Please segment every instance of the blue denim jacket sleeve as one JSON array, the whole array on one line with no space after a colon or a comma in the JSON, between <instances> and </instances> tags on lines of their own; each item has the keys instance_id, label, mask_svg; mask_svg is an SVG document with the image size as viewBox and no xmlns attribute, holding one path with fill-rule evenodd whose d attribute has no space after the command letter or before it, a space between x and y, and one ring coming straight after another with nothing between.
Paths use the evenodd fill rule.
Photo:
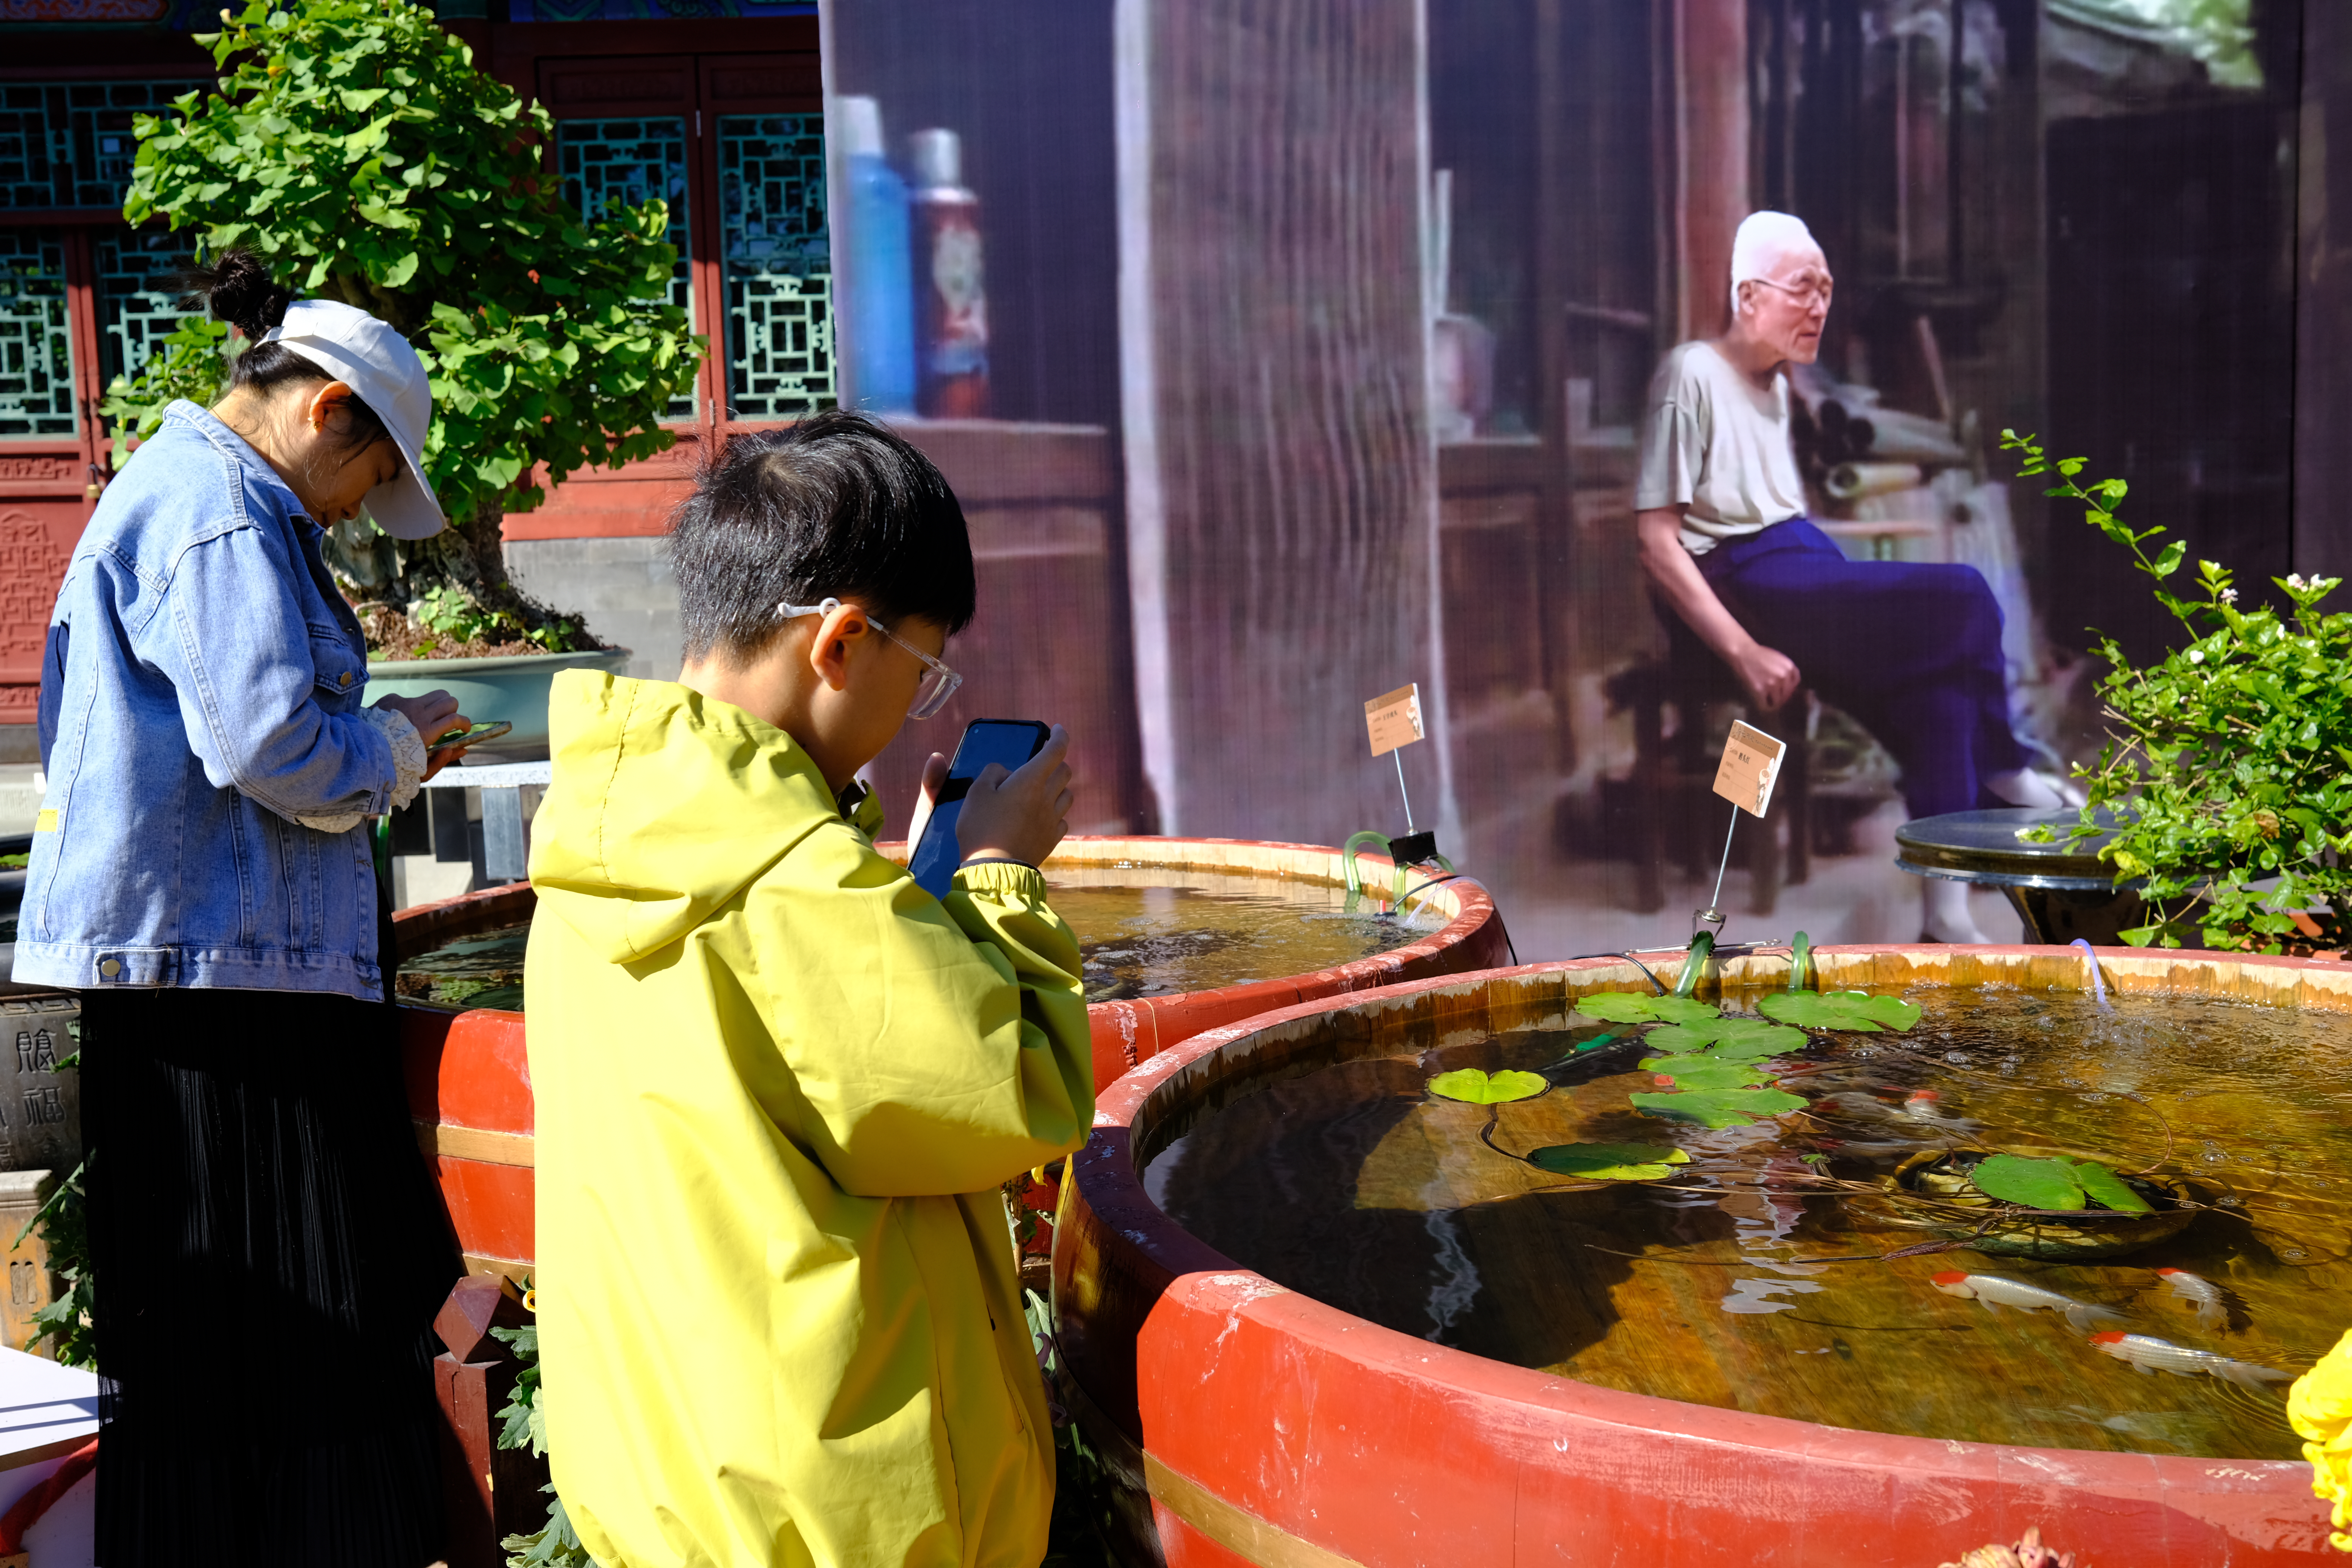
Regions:
<instances>
[{"instance_id":1,"label":"blue denim jacket sleeve","mask_svg":"<svg viewBox=\"0 0 2352 1568\"><path fill-rule=\"evenodd\" d=\"M357 712L330 713L317 699L320 692L353 691L366 681L366 668L339 626L311 625L293 584L319 569L310 562L288 558L295 533L248 522L228 527L190 544L173 563L155 613L131 632L137 653L168 678L177 695L189 744L215 787L232 788L285 818L386 811L396 767L388 741Z\"/></svg>"}]
</instances>

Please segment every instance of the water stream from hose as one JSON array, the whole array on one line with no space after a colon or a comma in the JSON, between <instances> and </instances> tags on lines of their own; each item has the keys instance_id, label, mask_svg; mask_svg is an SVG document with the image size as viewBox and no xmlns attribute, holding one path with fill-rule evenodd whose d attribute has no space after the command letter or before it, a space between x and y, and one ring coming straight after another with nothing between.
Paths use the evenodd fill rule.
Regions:
<instances>
[{"instance_id":1,"label":"water stream from hose","mask_svg":"<svg viewBox=\"0 0 2352 1568\"><path fill-rule=\"evenodd\" d=\"M2110 1010L2095 950L2086 939L2078 938L2068 945L2083 950L2098 1005L2103 1012Z\"/></svg>"}]
</instances>

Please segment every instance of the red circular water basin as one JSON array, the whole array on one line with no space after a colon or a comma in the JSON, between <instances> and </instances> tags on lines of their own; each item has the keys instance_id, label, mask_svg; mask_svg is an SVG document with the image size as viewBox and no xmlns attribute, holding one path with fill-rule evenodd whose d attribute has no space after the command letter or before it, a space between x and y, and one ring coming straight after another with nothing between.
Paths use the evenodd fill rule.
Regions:
<instances>
[{"instance_id":1,"label":"red circular water basin","mask_svg":"<svg viewBox=\"0 0 2352 1568\"><path fill-rule=\"evenodd\" d=\"M2116 1568L2259 1568L2317 1561L2326 1552L2327 1509L2312 1496L2308 1465L2006 1446L1885 1435L1622 1392L1483 1358L1385 1328L1292 1291L1222 1255L1164 1215L1145 1193L1139 1169L1198 1116L1252 1082L1294 1076L1412 1027L1498 1031L1559 1010L1587 991L1647 989L1632 965L1606 960L1514 968L1307 1003L1202 1034L1145 1063L1102 1092L1089 1144L1070 1161L1054 1257L1054 1294L1066 1404L1112 1480L1120 1560L1139 1563L1542 1563L1609 1568L1925 1568L2037 1525L2046 1542ZM2221 960L2120 949L2097 953L2110 992L2192 993L2278 1005L2352 1009L2352 966L2282 959ZM2076 990L2084 984L2083 953L2073 949L1917 947L1816 950L1822 988L1999 984ZM1733 963L1730 980L1779 985L1788 973L1786 957Z\"/></svg>"},{"instance_id":2,"label":"red circular water basin","mask_svg":"<svg viewBox=\"0 0 2352 1568\"><path fill-rule=\"evenodd\" d=\"M533 1115L523 1012L481 1008L462 1011L404 1002L401 1007L404 1068L411 1113L470 1268L490 1268L520 1276L533 1258ZM1279 1007L1416 979L1478 971L1506 961L1508 940L1496 906L1479 883L1465 877L1440 882L1420 896L1448 915L1446 924L1408 945L1313 973L1214 989L1094 1005L1088 1008L1097 1089L1190 1036ZM1330 847L1242 840L1072 837L1045 863L1049 872L1129 868L1160 873L1192 871L1336 885L1344 881L1339 851ZM446 942L528 921L536 897L525 883L398 911L394 917L396 946L404 960ZM1361 858L1367 899L1379 905L1393 889L1389 861L1368 852Z\"/></svg>"}]
</instances>

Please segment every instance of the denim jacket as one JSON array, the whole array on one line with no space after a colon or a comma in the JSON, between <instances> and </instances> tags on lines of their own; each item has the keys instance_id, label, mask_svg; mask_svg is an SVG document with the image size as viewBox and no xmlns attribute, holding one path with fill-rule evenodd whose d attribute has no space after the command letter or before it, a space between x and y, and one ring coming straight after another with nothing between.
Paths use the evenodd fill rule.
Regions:
<instances>
[{"instance_id":1,"label":"denim jacket","mask_svg":"<svg viewBox=\"0 0 2352 1568\"><path fill-rule=\"evenodd\" d=\"M263 458L210 413L182 400L103 493L59 587L49 638L64 657L43 702L56 726L21 909L13 976L18 981L73 988L201 986L382 996L375 875L366 828L321 833L295 819L386 811L397 773L391 741L360 714L367 674L363 634L320 559L320 531Z\"/></svg>"}]
</instances>

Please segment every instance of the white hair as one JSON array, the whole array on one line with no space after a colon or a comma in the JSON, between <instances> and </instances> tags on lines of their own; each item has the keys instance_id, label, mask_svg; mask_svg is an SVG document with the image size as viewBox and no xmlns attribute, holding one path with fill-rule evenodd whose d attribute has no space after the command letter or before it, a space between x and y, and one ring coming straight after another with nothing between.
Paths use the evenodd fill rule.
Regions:
<instances>
[{"instance_id":1,"label":"white hair","mask_svg":"<svg viewBox=\"0 0 2352 1568\"><path fill-rule=\"evenodd\" d=\"M1745 281L1767 279L1769 264L1795 250L1810 250L1819 255L1822 249L1804 223L1793 216L1777 211L1760 210L1750 214L1740 223L1734 237L1731 262L1730 301L1735 316L1739 309L1739 287Z\"/></svg>"}]
</instances>

